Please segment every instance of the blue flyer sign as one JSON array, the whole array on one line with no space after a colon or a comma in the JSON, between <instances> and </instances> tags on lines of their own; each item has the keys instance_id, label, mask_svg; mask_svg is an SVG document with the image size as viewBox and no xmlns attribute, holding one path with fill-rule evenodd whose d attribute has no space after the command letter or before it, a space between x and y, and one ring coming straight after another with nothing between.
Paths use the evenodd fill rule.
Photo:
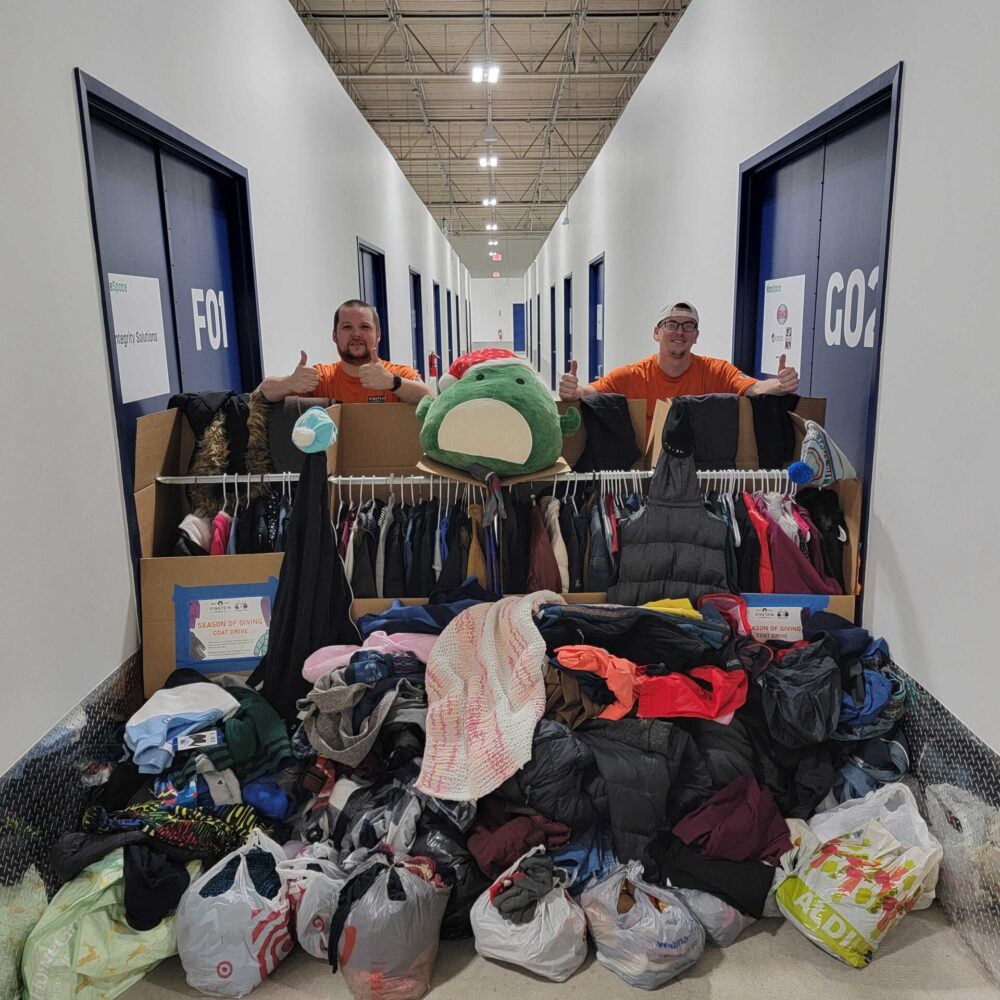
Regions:
<instances>
[{"instance_id":1,"label":"blue flyer sign","mask_svg":"<svg viewBox=\"0 0 1000 1000\"><path fill-rule=\"evenodd\" d=\"M271 576L267 581L259 583L189 587L174 586L176 668L189 667L204 673L254 670L267 649L271 618L278 580Z\"/></svg>"}]
</instances>

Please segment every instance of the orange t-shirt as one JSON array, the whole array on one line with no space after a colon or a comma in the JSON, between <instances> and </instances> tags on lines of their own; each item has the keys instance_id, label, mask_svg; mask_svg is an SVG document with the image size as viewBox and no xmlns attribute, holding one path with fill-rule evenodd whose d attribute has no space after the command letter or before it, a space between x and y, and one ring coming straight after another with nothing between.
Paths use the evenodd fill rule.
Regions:
<instances>
[{"instance_id":1,"label":"orange t-shirt","mask_svg":"<svg viewBox=\"0 0 1000 1000\"><path fill-rule=\"evenodd\" d=\"M379 403L384 402L397 403L401 401L396 394L389 390L366 389L362 384L360 378L349 375L344 369L341 361L330 364L317 363L313 366L319 374L319 383L310 395L315 398L329 398L344 403ZM404 379L421 381L419 373L408 366L381 360L382 366L390 373Z\"/></svg>"},{"instance_id":2,"label":"orange t-shirt","mask_svg":"<svg viewBox=\"0 0 1000 1000\"><path fill-rule=\"evenodd\" d=\"M647 400L646 431L647 440L650 430L656 401L683 395L702 395L716 393L734 393L742 395L756 380L746 375L728 361L692 354L690 367L679 377L671 377L665 374L659 364L657 353L640 361L617 368L591 384L596 391L622 394L631 399L643 399Z\"/></svg>"}]
</instances>

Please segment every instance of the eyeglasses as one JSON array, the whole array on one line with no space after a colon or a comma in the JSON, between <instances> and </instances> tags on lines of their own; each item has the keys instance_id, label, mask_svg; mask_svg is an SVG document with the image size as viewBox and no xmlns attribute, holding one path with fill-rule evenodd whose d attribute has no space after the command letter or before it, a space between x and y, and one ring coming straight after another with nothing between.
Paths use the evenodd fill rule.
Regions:
<instances>
[{"instance_id":1,"label":"eyeglasses","mask_svg":"<svg viewBox=\"0 0 1000 1000\"><path fill-rule=\"evenodd\" d=\"M663 327L669 332L675 332L680 328L686 333L691 333L696 331L698 327L697 323L693 321L687 321L682 323L672 320L664 320L659 325Z\"/></svg>"}]
</instances>

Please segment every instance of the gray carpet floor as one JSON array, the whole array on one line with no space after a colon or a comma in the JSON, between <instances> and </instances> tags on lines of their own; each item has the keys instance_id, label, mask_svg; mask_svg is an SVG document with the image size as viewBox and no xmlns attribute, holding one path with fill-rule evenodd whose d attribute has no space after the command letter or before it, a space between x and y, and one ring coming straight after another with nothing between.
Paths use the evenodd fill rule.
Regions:
<instances>
[{"instance_id":1,"label":"gray carpet floor","mask_svg":"<svg viewBox=\"0 0 1000 1000\"><path fill-rule=\"evenodd\" d=\"M671 1000L746 1000L759 997L774 1000L882 1000L940 998L947 1000L983 1000L1000 996L981 964L937 907L908 915L891 931L870 967L857 971L822 952L785 921L774 919L759 921L727 950L708 948L696 966L662 989ZM471 941L442 942L437 961L430 996L439 1000L607 1000L611 997L642 996L597 963L592 951L583 967L567 983L554 984L477 956ZM332 974L326 964L297 949L252 995L257 1000L288 998L351 1000L342 976ZM161 965L123 996L129 1000L165 1000L170 997L196 997L202 995L186 985L180 961L174 957Z\"/></svg>"}]
</instances>

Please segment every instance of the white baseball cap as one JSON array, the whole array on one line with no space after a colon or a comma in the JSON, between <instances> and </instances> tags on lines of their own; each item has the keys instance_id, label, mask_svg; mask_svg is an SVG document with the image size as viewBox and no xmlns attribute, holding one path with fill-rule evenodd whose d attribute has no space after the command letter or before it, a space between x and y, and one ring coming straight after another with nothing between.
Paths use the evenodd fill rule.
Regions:
<instances>
[{"instance_id":1,"label":"white baseball cap","mask_svg":"<svg viewBox=\"0 0 1000 1000\"><path fill-rule=\"evenodd\" d=\"M686 302L681 301L667 305L661 308L656 319L656 326L667 319L686 320L692 320L697 324L699 321L699 316L696 308L692 305Z\"/></svg>"}]
</instances>

